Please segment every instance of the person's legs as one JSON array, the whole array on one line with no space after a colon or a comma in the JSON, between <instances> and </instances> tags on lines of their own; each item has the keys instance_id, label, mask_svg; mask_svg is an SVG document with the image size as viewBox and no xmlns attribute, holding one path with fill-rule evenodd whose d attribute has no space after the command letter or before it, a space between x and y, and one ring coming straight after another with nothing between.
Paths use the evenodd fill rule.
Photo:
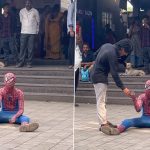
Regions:
<instances>
[{"instance_id":1,"label":"person's legs","mask_svg":"<svg viewBox=\"0 0 150 150\"><path fill-rule=\"evenodd\" d=\"M3 48L4 54L4 59L5 67L7 67L9 62L9 51L8 42L8 38L3 38L2 37L1 42Z\"/></svg>"},{"instance_id":2,"label":"person's legs","mask_svg":"<svg viewBox=\"0 0 150 150\"><path fill-rule=\"evenodd\" d=\"M35 35L33 34L31 35L29 35L28 42L28 56L27 65L30 67L31 66L33 57L34 47Z\"/></svg>"},{"instance_id":3,"label":"person's legs","mask_svg":"<svg viewBox=\"0 0 150 150\"><path fill-rule=\"evenodd\" d=\"M75 91L76 93L77 89L79 81L79 67L75 72ZM76 103L77 102L75 100L75 106L78 107L80 105Z\"/></svg>"},{"instance_id":4,"label":"person's legs","mask_svg":"<svg viewBox=\"0 0 150 150\"><path fill-rule=\"evenodd\" d=\"M118 126L118 128L120 132L120 133L125 131L129 128L131 127L142 128L150 128L150 116L143 116L139 118L127 119L122 122L121 125Z\"/></svg>"},{"instance_id":5,"label":"person's legs","mask_svg":"<svg viewBox=\"0 0 150 150\"><path fill-rule=\"evenodd\" d=\"M20 48L19 61L19 65L18 63L17 67L22 67L24 65L26 54L27 47L28 35L26 34L21 34L20 41Z\"/></svg>"},{"instance_id":6,"label":"person's legs","mask_svg":"<svg viewBox=\"0 0 150 150\"><path fill-rule=\"evenodd\" d=\"M74 56L75 42L75 38L74 37L70 37L69 44L68 52L69 64L70 66L74 66Z\"/></svg>"},{"instance_id":7,"label":"person's legs","mask_svg":"<svg viewBox=\"0 0 150 150\"><path fill-rule=\"evenodd\" d=\"M22 115L21 116L17 118L16 122L17 124L21 124L20 129L19 127L20 132L32 132L36 130L39 126L39 124L37 123L30 123L30 119L26 116Z\"/></svg>"},{"instance_id":8,"label":"person's legs","mask_svg":"<svg viewBox=\"0 0 150 150\"><path fill-rule=\"evenodd\" d=\"M102 124L107 124L106 109L106 105L105 107L106 103L105 104L106 100L106 97L107 85L102 83L97 83L99 84L94 84L95 94L96 94L97 106L97 113L100 126Z\"/></svg>"},{"instance_id":9,"label":"person's legs","mask_svg":"<svg viewBox=\"0 0 150 150\"><path fill-rule=\"evenodd\" d=\"M150 48L149 46L148 55L149 62L148 69L149 74L150 72Z\"/></svg>"},{"instance_id":10,"label":"person's legs","mask_svg":"<svg viewBox=\"0 0 150 150\"><path fill-rule=\"evenodd\" d=\"M18 53L15 45L15 41L14 37L10 37L12 38L9 38L9 49L10 49L14 59L14 62L17 63L18 61Z\"/></svg>"},{"instance_id":11,"label":"person's legs","mask_svg":"<svg viewBox=\"0 0 150 150\"><path fill-rule=\"evenodd\" d=\"M149 54L150 48L148 47L144 47L143 50L144 64L144 69L147 75L148 73L149 75Z\"/></svg>"}]
</instances>

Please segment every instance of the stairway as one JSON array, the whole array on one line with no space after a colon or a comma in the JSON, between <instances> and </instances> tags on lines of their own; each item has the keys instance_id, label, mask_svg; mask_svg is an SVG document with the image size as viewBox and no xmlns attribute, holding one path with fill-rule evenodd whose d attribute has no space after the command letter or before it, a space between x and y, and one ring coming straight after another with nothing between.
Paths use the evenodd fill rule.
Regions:
<instances>
[{"instance_id":1,"label":"stairway","mask_svg":"<svg viewBox=\"0 0 150 150\"><path fill-rule=\"evenodd\" d=\"M2 88L4 74L8 72L12 72L15 73L17 78L16 87L21 89L24 91L25 99L26 100L46 101L52 101L69 102L73 102L73 92L74 94L73 79L74 75L73 73L73 69L69 70L67 66L49 65L44 65L42 66L35 66L32 68L25 68L27 67L19 68L11 67L1 68L0 71L0 78L1 86Z\"/></svg>"},{"instance_id":2,"label":"stairway","mask_svg":"<svg viewBox=\"0 0 150 150\"><path fill-rule=\"evenodd\" d=\"M126 104L124 105L132 104L132 100L125 95L124 94L121 89L116 86L111 76L109 76L109 83L107 95L107 103L112 104ZM87 103L96 103L95 94L94 89L92 84L88 82L81 82L80 80L79 86L76 93L76 102ZM135 76L121 76L121 78L125 86L130 89L134 91L136 94L137 95L143 92L144 90L144 85L147 80L150 79L150 76L139 77Z\"/></svg>"}]
</instances>

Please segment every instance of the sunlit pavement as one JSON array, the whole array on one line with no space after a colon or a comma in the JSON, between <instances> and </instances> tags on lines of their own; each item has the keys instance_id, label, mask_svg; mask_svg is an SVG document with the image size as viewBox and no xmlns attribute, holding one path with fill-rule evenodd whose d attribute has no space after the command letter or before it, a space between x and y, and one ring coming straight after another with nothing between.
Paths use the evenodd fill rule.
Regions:
<instances>
[{"instance_id":1,"label":"sunlit pavement","mask_svg":"<svg viewBox=\"0 0 150 150\"><path fill-rule=\"evenodd\" d=\"M40 125L39 129L37 131L30 133L20 133L17 126L6 124L0 124L0 150L73 150L73 119L72 115L73 109L73 105L70 103L64 103L48 102L30 101L26 101L25 104L25 110L24 114L30 117L32 121L37 121Z\"/></svg>"},{"instance_id":2,"label":"sunlit pavement","mask_svg":"<svg viewBox=\"0 0 150 150\"><path fill-rule=\"evenodd\" d=\"M75 150L150 150L150 129L138 129L132 128L118 136L111 136L105 135L99 131L98 130L98 123L96 113L96 106L92 104L81 104L79 105L81 106L76 108L75 127ZM131 118L140 116L141 114L136 113L134 109L134 106L112 105L107 105L107 110L108 120L112 122L113 123L118 124L123 120L126 118Z\"/></svg>"}]
</instances>

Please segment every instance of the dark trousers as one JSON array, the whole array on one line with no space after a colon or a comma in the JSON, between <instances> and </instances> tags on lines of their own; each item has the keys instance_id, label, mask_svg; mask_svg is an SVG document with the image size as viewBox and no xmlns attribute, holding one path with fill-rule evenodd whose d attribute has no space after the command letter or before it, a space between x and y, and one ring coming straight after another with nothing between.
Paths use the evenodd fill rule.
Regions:
<instances>
[{"instance_id":1,"label":"dark trousers","mask_svg":"<svg viewBox=\"0 0 150 150\"><path fill-rule=\"evenodd\" d=\"M8 38L1 38L0 41L1 44L0 44L3 49L4 53L4 60L5 62L9 62L10 51L12 52L10 53L14 56L13 57L16 64L18 57L18 53L15 46L15 42L14 37L10 37Z\"/></svg>"},{"instance_id":2,"label":"dark trousers","mask_svg":"<svg viewBox=\"0 0 150 150\"><path fill-rule=\"evenodd\" d=\"M79 80L79 67L75 72L75 93L76 91L78 86Z\"/></svg>"},{"instance_id":3,"label":"dark trousers","mask_svg":"<svg viewBox=\"0 0 150 150\"><path fill-rule=\"evenodd\" d=\"M74 59L75 45L75 38L74 37L70 37L69 42L69 43L68 53L69 65L73 65L74 67Z\"/></svg>"},{"instance_id":4,"label":"dark trousers","mask_svg":"<svg viewBox=\"0 0 150 150\"><path fill-rule=\"evenodd\" d=\"M25 63L25 59L27 55L27 64L30 64L31 66L33 57L34 44L35 38L35 34L21 34L20 41L20 51L19 62L20 64L24 64Z\"/></svg>"},{"instance_id":5,"label":"dark trousers","mask_svg":"<svg viewBox=\"0 0 150 150\"><path fill-rule=\"evenodd\" d=\"M145 73L146 72L150 72L150 47L144 47L143 50L144 64Z\"/></svg>"}]
</instances>

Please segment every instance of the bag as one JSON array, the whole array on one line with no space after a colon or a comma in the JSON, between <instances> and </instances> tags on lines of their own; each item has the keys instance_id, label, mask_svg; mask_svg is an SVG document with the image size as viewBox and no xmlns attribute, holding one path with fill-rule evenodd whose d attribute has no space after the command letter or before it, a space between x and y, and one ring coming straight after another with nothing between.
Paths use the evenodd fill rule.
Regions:
<instances>
[{"instance_id":1,"label":"bag","mask_svg":"<svg viewBox=\"0 0 150 150\"><path fill-rule=\"evenodd\" d=\"M87 69L82 68L81 71L81 81L86 82L90 81L89 80L89 70Z\"/></svg>"}]
</instances>

